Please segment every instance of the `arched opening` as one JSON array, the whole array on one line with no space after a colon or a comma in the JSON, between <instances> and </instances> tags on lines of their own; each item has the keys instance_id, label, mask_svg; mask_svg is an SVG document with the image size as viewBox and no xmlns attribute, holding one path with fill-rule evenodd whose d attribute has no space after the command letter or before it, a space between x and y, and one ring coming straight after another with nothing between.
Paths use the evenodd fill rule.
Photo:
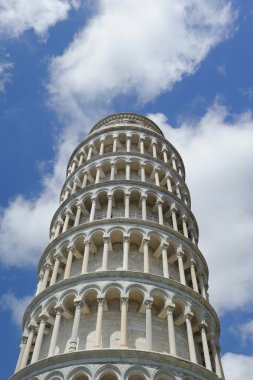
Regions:
<instances>
[{"instance_id":1,"label":"arched opening","mask_svg":"<svg viewBox=\"0 0 253 380\"><path fill-rule=\"evenodd\" d=\"M109 288L106 293L105 298L105 309L103 316L102 339L102 347L107 348L112 348L116 349L120 347L120 292L118 288Z\"/></svg>"},{"instance_id":2,"label":"arched opening","mask_svg":"<svg viewBox=\"0 0 253 380\"><path fill-rule=\"evenodd\" d=\"M80 321L79 336L79 350L85 350L93 349L95 346L96 327L97 315L98 306L97 297L97 292L95 289L91 289L85 293L83 297L83 305L82 316Z\"/></svg>"},{"instance_id":3,"label":"arched opening","mask_svg":"<svg viewBox=\"0 0 253 380\"><path fill-rule=\"evenodd\" d=\"M112 207L113 205L112 212L112 217L115 218L120 217L124 217L125 215L125 194L123 190L119 189L118 189L114 191L113 195L113 199L114 201Z\"/></svg>"},{"instance_id":4,"label":"arched opening","mask_svg":"<svg viewBox=\"0 0 253 380\"><path fill-rule=\"evenodd\" d=\"M150 237L149 246L149 266L150 270L149 271L150 273L155 274L162 276L163 274L163 268L161 252L161 240L160 236L154 233L152 233L148 236Z\"/></svg>"},{"instance_id":5,"label":"arched opening","mask_svg":"<svg viewBox=\"0 0 253 380\"><path fill-rule=\"evenodd\" d=\"M130 196L130 218L136 218L141 219L142 217L142 210L141 199L141 195L140 191L136 190L132 190Z\"/></svg>"},{"instance_id":6,"label":"arched opening","mask_svg":"<svg viewBox=\"0 0 253 380\"><path fill-rule=\"evenodd\" d=\"M108 270L118 270L122 269L123 263L123 232L120 230L113 230L110 235L109 253L108 258Z\"/></svg>"},{"instance_id":7,"label":"arched opening","mask_svg":"<svg viewBox=\"0 0 253 380\"><path fill-rule=\"evenodd\" d=\"M143 304L144 300L144 293L140 289L136 288L131 288L129 292L128 308L127 319L127 346L130 348L145 350L146 346L145 313L145 305Z\"/></svg>"},{"instance_id":8,"label":"arched opening","mask_svg":"<svg viewBox=\"0 0 253 380\"><path fill-rule=\"evenodd\" d=\"M103 251L104 245L103 232L101 231L96 231L91 235L90 240L89 255L88 268L88 272L95 272L102 268L102 263Z\"/></svg>"},{"instance_id":9,"label":"arched opening","mask_svg":"<svg viewBox=\"0 0 253 380\"><path fill-rule=\"evenodd\" d=\"M163 295L157 291L151 293L153 299L152 312L152 326L154 339L153 340L152 350L164 353L169 353L168 327L167 317L167 313L165 309L165 300Z\"/></svg>"},{"instance_id":10,"label":"arched opening","mask_svg":"<svg viewBox=\"0 0 253 380\"><path fill-rule=\"evenodd\" d=\"M137 231L138 232L131 232L130 235L129 244L128 265L128 269L131 271L138 271L142 272L143 270L143 246L142 241L143 243L143 237L141 233Z\"/></svg>"}]
</instances>

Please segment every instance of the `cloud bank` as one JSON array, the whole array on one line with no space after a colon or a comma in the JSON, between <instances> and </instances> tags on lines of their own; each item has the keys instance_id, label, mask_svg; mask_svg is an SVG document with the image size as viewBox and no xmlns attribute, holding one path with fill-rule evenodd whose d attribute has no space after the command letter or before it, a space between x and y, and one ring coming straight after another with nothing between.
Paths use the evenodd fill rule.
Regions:
<instances>
[{"instance_id":1,"label":"cloud bank","mask_svg":"<svg viewBox=\"0 0 253 380\"><path fill-rule=\"evenodd\" d=\"M0 35L9 38L16 38L22 35L27 30L33 30L38 36L44 37L49 28L53 26L58 22L67 18L70 10L74 7L74 8L78 7L79 0L34 0L36 1L29 0L0 0Z\"/></svg>"},{"instance_id":2,"label":"cloud bank","mask_svg":"<svg viewBox=\"0 0 253 380\"><path fill-rule=\"evenodd\" d=\"M253 208L251 200L253 188L252 164L253 160L253 123L252 114L246 113L238 116L233 120L224 107L214 104L201 119L194 122L185 122L178 128L173 128L168 124L165 116L161 114L148 115L162 127L166 137L174 144L182 155L186 166L187 181L192 197L192 207L200 227L200 246L207 261L210 271L210 289L211 301L220 313L240 307L253 302L253 295L251 290L253 286L252 268L253 222Z\"/></svg>"},{"instance_id":3,"label":"cloud bank","mask_svg":"<svg viewBox=\"0 0 253 380\"><path fill-rule=\"evenodd\" d=\"M0 297L0 307L3 311L7 311L10 312L11 319L14 324L18 326L21 326L23 314L27 306L31 300L33 296L27 296L20 298L16 297L13 293L6 293Z\"/></svg>"},{"instance_id":4,"label":"cloud bank","mask_svg":"<svg viewBox=\"0 0 253 380\"><path fill-rule=\"evenodd\" d=\"M180 81L186 75L193 74L212 48L231 34L236 14L232 9L231 4L225 1L215 0L211 2L204 2L200 0L181 0L177 1L167 0L127 0L123 1L113 0L101 0L96 3L97 7L94 11L94 15L77 35L61 56L55 57L52 61L50 69L51 80L48 86L53 106L61 116L73 118L81 123L91 106L92 111L103 105L108 112L113 106L113 100L119 96L134 96L139 102L146 102L154 99L163 92L170 90L176 82Z\"/></svg>"}]
</instances>

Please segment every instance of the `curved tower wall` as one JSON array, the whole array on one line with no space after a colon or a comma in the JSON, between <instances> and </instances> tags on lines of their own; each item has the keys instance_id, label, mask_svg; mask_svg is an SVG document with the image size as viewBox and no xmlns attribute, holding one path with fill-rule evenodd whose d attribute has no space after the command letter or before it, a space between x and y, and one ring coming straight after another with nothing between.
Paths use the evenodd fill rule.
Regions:
<instances>
[{"instance_id":1,"label":"curved tower wall","mask_svg":"<svg viewBox=\"0 0 253 380\"><path fill-rule=\"evenodd\" d=\"M129 113L109 115L95 125L85 140L75 149L68 162L66 179L60 195L60 204L52 219L50 230L50 242L43 253L39 263L39 279L36 295L25 312L23 320L23 333L17 365L12 380L85 380L89 379L112 380L116 379L135 380L185 380L224 379L219 352L219 320L208 299L208 266L198 247L198 226L191 209L190 193L185 182L185 171L183 162L178 152L164 137L158 126L146 117Z\"/></svg>"}]
</instances>

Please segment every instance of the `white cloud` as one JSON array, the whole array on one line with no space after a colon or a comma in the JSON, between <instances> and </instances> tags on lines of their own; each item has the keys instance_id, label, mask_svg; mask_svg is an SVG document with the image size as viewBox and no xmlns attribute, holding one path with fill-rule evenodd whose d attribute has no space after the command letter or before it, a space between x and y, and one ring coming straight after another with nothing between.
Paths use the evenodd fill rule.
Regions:
<instances>
[{"instance_id":1,"label":"white cloud","mask_svg":"<svg viewBox=\"0 0 253 380\"><path fill-rule=\"evenodd\" d=\"M8 206L0 211L0 239L1 243L0 252L0 260L8 266L28 266L37 264L40 257L49 240L49 228L51 219L58 206L58 201L61 187L64 181L66 170L67 161L72 151L79 142L84 133L72 124L69 128L65 128L58 140L56 150L56 154L53 173L46 175L42 180L42 190L35 199L28 199L19 194L15 199L11 200Z\"/></svg>"},{"instance_id":2,"label":"white cloud","mask_svg":"<svg viewBox=\"0 0 253 380\"><path fill-rule=\"evenodd\" d=\"M241 115L232 121L228 121L228 115L226 109L216 104L198 121L184 123L176 129L169 126L163 114L148 115L162 127L166 136L175 146L182 155L186 166L187 181L192 197L192 207L200 227L200 246L209 266L210 272L210 300L220 312L235 309L253 301L252 289L253 285L252 267L253 265L252 252L253 238L252 234L253 226L253 208L252 204L253 180L252 170L253 154L253 122L252 115L247 113Z\"/></svg>"},{"instance_id":3,"label":"white cloud","mask_svg":"<svg viewBox=\"0 0 253 380\"><path fill-rule=\"evenodd\" d=\"M64 0L37 0L33 1L29 0L0 0L0 35L13 38L19 37L24 31L31 29L39 36L44 36L50 27L54 26L59 21L66 19L71 8L78 7L78 1Z\"/></svg>"},{"instance_id":4,"label":"white cloud","mask_svg":"<svg viewBox=\"0 0 253 380\"><path fill-rule=\"evenodd\" d=\"M243 344L245 344L247 341L252 342L253 342L253 320L249 320L249 321L243 324L239 327L240 334L240 338Z\"/></svg>"},{"instance_id":5,"label":"white cloud","mask_svg":"<svg viewBox=\"0 0 253 380\"><path fill-rule=\"evenodd\" d=\"M0 62L0 92L4 92L6 84L11 81L11 72L10 72L14 65L10 62Z\"/></svg>"},{"instance_id":6,"label":"white cloud","mask_svg":"<svg viewBox=\"0 0 253 380\"><path fill-rule=\"evenodd\" d=\"M32 298L32 296L27 296L20 298L16 297L14 294L10 293L5 293L7 294L2 295L0 299L0 306L2 310L6 310L10 312L11 319L13 323L19 326L21 325L23 315L26 308Z\"/></svg>"},{"instance_id":7,"label":"white cloud","mask_svg":"<svg viewBox=\"0 0 253 380\"><path fill-rule=\"evenodd\" d=\"M107 110L111 108L114 98L121 95L135 95L139 101L143 102L153 99L163 92L171 89L176 82L181 80L184 75L193 74L211 49L221 41L228 37L232 29L236 15L227 1L215 0L211 2L204 2L200 0L159 0L155 1L149 0L100 0L95 14L75 38L65 51L62 56L55 57L52 61L50 70L51 80L49 86L52 104L64 118L71 116L80 121L91 106L104 104Z\"/></svg>"},{"instance_id":8,"label":"white cloud","mask_svg":"<svg viewBox=\"0 0 253 380\"><path fill-rule=\"evenodd\" d=\"M251 356L232 354L234 353L226 353L223 357L222 361L226 379L231 380L237 380L248 379L252 378L253 372L253 357Z\"/></svg>"}]
</instances>

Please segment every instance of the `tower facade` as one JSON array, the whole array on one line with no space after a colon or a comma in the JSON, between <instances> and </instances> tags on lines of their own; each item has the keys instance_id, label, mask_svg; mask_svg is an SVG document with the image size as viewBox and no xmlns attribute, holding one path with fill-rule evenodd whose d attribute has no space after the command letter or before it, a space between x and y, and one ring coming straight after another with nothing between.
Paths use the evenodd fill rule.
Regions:
<instances>
[{"instance_id":1,"label":"tower facade","mask_svg":"<svg viewBox=\"0 0 253 380\"><path fill-rule=\"evenodd\" d=\"M39 264L39 280L36 295L25 311L23 319L23 333L17 365L12 380L210 380L224 379L219 352L219 320L208 299L208 268L204 257L198 248L198 226L191 209L190 193L185 182L184 164L178 152L164 137L158 126L146 117L130 113L110 115L97 123L74 151L69 160L66 179L60 195L60 205L52 219L50 230L50 241L42 255Z\"/></svg>"}]
</instances>

